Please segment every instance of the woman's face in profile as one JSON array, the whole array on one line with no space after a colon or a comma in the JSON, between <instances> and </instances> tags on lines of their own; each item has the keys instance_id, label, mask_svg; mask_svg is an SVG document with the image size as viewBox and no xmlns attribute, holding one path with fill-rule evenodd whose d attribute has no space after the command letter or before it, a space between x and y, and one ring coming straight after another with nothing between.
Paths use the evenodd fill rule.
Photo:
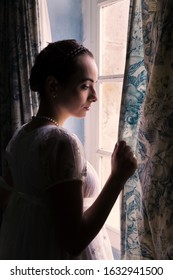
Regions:
<instances>
[{"instance_id":1,"label":"woman's face in profile","mask_svg":"<svg viewBox=\"0 0 173 280\"><path fill-rule=\"evenodd\" d=\"M67 85L63 86L62 89L61 95L62 97L60 102L62 107L69 115L80 118L85 117L87 112L89 111L92 103L97 101L97 98L95 89L95 85L97 81L98 73L97 67L94 59L90 56L86 54L85 55L81 55L77 57L76 58L76 71L70 78Z\"/></svg>"}]
</instances>

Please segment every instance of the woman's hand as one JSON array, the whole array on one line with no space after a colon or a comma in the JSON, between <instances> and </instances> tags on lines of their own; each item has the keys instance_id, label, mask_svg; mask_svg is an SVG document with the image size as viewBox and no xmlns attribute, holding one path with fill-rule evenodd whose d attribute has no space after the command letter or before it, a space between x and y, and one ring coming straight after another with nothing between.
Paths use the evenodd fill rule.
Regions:
<instances>
[{"instance_id":1,"label":"woman's hand","mask_svg":"<svg viewBox=\"0 0 173 280\"><path fill-rule=\"evenodd\" d=\"M130 146L127 145L125 141L119 141L115 146L114 150L112 154L111 163L112 168L111 172L111 176L115 176L117 180L118 180L123 184L132 176L137 168L137 161L130 147Z\"/></svg>"}]
</instances>

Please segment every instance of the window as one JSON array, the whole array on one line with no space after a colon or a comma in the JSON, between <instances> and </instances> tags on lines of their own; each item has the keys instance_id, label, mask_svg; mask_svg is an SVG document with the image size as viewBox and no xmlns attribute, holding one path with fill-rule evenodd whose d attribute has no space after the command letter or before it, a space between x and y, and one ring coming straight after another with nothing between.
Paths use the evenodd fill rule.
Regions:
<instances>
[{"instance_id":1,"label":"window","mask_svg":"<svg viewBox=\"0 0 173 280\"><path fill-rule=\"evenodd\" d=\"M111 156L114 146L117 141L118 127L120 108L122 88L124 74L125 60L126 54L127 34L129 7L130 0L109 0L105 1L101 0L87 1L83 0L85 17L84 24L85 29L84 36L84 44L91 49L95 56L99 71L99 74L97 86L98 102L93 105L90 113L85 120L85 148L88 159L95 168L99 175L101 186L103 186L110 173L110 168ZM119 198L107 220L106 223L112 244L112 246L119 250L120 246L120 224L119 217L120 213L119 208Z\"/></svg>"},{"instance_id":2,"label":"window","mask_svg":"<svg viewBox=\"0 0 173 280\"><path fill-rule=\"evenodd\" d=\"M41 50L45 47L46 47L48 43L52 42L51 33L49 18L48 10L47 5L47 4L46 0L40 0L38 1L39 9L39 20L40 28L41 46Z\"/></svg>"}]
</instances>

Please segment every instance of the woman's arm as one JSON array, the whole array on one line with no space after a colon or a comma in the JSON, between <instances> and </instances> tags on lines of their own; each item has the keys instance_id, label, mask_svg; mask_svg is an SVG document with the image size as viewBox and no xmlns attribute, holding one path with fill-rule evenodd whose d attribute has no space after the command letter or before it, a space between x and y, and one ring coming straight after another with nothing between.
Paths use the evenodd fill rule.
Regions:
<instances>
[{"instance_id":1,"label":"woman's arm","mask_svg":"<svg viewBox=\"0 0 173 280\"><path fill-rule=\"evenodd\" d=\"M111 162L112 164L112 168L111 173L106 183L101 192L93 204L83 213L82 182L77 180L55 186L47 192L54 222L57 229L57 233L61 239L64 248L70 253L77 256L92 240L98 233L101 229L105 222L119 194L123 188L125 183L128 179L135 171L137 167L137 163L129 146L128 147L124 141L122 141L116 145L113 153Z\"/></svg>"}]
</instances>

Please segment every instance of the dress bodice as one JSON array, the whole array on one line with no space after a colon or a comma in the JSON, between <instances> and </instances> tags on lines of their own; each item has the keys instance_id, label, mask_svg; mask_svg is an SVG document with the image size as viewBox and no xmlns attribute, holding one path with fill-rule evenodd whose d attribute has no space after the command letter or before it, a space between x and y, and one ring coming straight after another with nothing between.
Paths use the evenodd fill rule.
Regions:
<instances>
[{"instance_id":1,"label":"dress bodice","mask_svg":"<svg viewBox=\"0 0 173 280\"><path fill-rule=\"evenodd\" d=\"M66 259L74 259L74 257L68 254L61 245L61 240L58 240L52 222L48 205L42 199L42 194L49 188L63 182L68 182L68 180L82 180L83 184L84 206L84 211L92 204L99 192L99 183L97 175L91 164L86 161L82 145L77 136L68 132L63 128L52 125L47 125L29 132L26 130L24 125L13 137L6 149L7 161L12 174L14 185L14 190L9 203L5 211L0 233L0 259L57 259L61 260ZM113 259L110 244L104 227L100 232L81 254L76 259Z\"/></svg>"}]
</instances>

